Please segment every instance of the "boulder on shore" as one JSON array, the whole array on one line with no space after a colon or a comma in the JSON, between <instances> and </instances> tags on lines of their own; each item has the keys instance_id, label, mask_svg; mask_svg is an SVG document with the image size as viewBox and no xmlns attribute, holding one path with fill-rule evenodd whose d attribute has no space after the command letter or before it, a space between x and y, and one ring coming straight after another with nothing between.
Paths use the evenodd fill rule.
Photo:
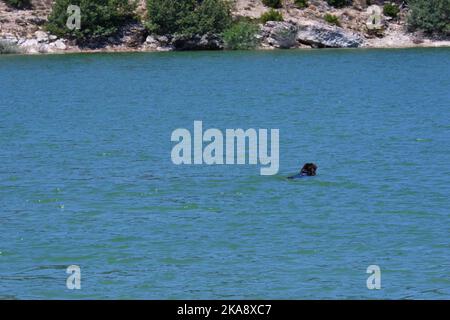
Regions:
<instances>
[{"instance_id":1,"label":"boulder on shore","mask_svg":"<svg viewBox=\"0 0 450 320\"><path fill-rule=\"evenodd\" d=\"M132 47L133 48L141 46L144 42L146 38L147 34L147 30L145 28L142 24L138 22L133 22L135 23L130 23L124 26L121 30L121 32L120 36L122 44L128 47Z\"/></svg>"},{"instance_id":2,"label":"boulder on shore","mask_svg":"<svg viewBox=\"0 0 450 320\"><path fill-rule=\"evenodd\" d=\"M186 50L220 50L224 48L223 42L221 38L217 35L213 34L207 34L203 35L195 35L191 36L183 35L175 35L172 39L171 43L174 48L181 51Z\"/></svg>"},{"instance_id":3,"label":"boulder on shore","mask_svg":"<svg viewBox=\"0 0 450 320\"><path fill-rule=\"evenodd\" d=\"M354 32L346 30L340 27L323 24L314 24L312 25L300 25L297 34L297 40L301 43L309 45L316 48L353 48L360 47L364 41L361 35Z\"/></svg>"},{"instance_id":4,"label":"boulder on shore","mask_svg":"<svg viewBox=\"0 0 450 320\"><path fill-rule=\"evenodd\" d=\"M297 45L297 25L288 22L278 21L268 21L262 28L261 32L262 36L262 40L263 46L286 49L294 47Z\"/></svg>"}]
</instances>

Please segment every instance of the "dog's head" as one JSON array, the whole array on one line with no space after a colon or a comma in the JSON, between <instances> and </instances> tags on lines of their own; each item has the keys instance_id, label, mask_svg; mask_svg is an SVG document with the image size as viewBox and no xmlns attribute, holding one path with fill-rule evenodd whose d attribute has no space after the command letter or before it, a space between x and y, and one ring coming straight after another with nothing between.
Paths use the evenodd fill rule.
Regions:
<instances>
[{"instance_id":1,"label":"dog's head","mask_svg":"<svg viewBox=\"0 0 450 320\"><path fill-rule=\"evenodd\" d=\"M316 171L318 167L313 163L306 163L301 170L301 174L309 176L314 176L316 175Z\"/></svg>"}]
</instances>

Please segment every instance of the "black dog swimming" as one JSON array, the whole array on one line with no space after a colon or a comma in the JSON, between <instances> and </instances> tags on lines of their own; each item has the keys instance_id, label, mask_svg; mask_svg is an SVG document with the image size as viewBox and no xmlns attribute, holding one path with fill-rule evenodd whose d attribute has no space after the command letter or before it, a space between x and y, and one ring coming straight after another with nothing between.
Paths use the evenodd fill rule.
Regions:
<instances>
[{"instance_id":1,"label":"black dog swimming","mask_svg":"<svg viewBox=\"0 0 450 320\"><path fill-rule=\"evenodd\" d=\"M317 168L318 168L316 164L312 163L306 163L301 170L299 174L292 176L288 177L288 179L294 179L312 176L315 176L316 174Z\"/></svg>"}]
</instances>

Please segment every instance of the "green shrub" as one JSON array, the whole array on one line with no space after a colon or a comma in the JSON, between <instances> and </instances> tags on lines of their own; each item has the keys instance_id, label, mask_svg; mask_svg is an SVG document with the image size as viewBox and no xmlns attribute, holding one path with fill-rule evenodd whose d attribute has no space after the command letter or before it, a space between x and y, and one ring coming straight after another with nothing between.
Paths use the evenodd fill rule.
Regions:
<instances>
[{"instance_id":1,"label":"green shrub","mask_svg":"<svg viewBox=\"0 0 450 320\"><path fill-rule=\"evenodd\" d=\"M128 0L56 0L53 6L52 11L48 19L47 30L53 34L59 36L78 40L82 42L86 41L103 39L109 36L116 34L120 28L122 26L135 18L134 11L136 6L135 3L129 3ZM80 7L81 13L81 26L80 30L70 30L66 25L69 16L67 9L69 5L76 5Z\"/></svg>"},{"instance_id":2,"label":"green shrub","mask_svg":"<svg viewBox=\"0 0 450 320\"><path fill-rule=\"evenodd\" d=\"M146 25L150 32L158 34L182 34L186 35L214 33L222 33L231 23L231 3L225 0L205 0L201 1L195 0L147 0L148 21Z\"/></svg>"},{"instance_id":3,"label":"green shrub","mask_svg":"<svg viewBox=\"0 0 450 320\"><path fill-rule=\"evenodd\" d=\"M400 10L398 6L396 4L392 3L388 3L384 5L383 10L383 14L386 16L393 17L391 18L396 18L400 12Z\"/></svg>"},{"instance_id":4,"label":"green shrub","mask_svg":"<svg viewBox=\"0 0 450 320\"><path fill-rule=\"evenodd\" d=\"M409 0L408 2L410 9L410 14L408 18L408 25L410 30L422 30L428 33L434 33L446 35L450 35L450 0Z\"/></svg>"},{"instance_id":5,"label":"green shrub","mask_svg":"<svg viewBox=\"0 0 450 320\"><path fill-rule=\"evenodd\" d=\"M225 44L225 48L235 50L247 50L255 48L260 43L256 36L259 30L258 25L253 22L245 21L240 21L235 23L223 33L223 39Z\"/></svg>"},{"instance_id":6,"label":"green shrub","mask_svg":"<svg viewBox=\"0 0 450 320\"><path fill-rule=\"evenodd\" d=\"M308 0L294 0L294 2L297 7L302 9L308 7Z\"/></svg>"},{"instance_id":7,"label":"green shrub","mask_svg":"<svg viewBox=\"0 0 450 320\"><path fill-rule=\"evenodd\" d=\"M31 8L32 4L31 5L31 0L4 0L5 3L12 7L19 9L24 9Z\"/></svg>"},{"instance_id":8,"label":"green shrub","mask_svg":"<svg viewBox=\"0 0 450 320\"><path fill-rule=\"evenodd\" d=\"M266 12L261 15L260 20L263 24L269 21L283 21L283 17L281 13L273 9L270 9L270 10Z\"/></svg>"},{"instance_id":9,"label":"green shrub","mask_svg":"<svg viewBox=\"0 0 450 320\"><path fill-rule=\"evenodd\" d=\"M173 0L147 0L147 8L148 20L146 24L148 30L153 33L162 34L171 34L176 32L181 29L182 21L184 17L194 10L193 2Z\"/></svg>"},{"instance_id":10,"label":"green shrub","mask_svg":"<svg viewBox=\"0 0 450 320\"><path fill-rule=\"evenodd\" d=\"M324 20L327 22L331 24L333 24L339 26L341 25L338 17L334 15L330 14L327 13L326 15L325 13Z\"/></svg>"},{"instance_id":11,"label":"green shrub","mask_svg":"<svg viewBox=\"0 0 450 320\"><path fill-rule=\"evenodd\" d=\"M11 42L4 40L0 40L0 54L11 54L20 53L21 51L19 47L15 44Z\"/></svg>"},{"instance_id":12,"label":"green shrub","mask_svg":"<svg viewBox=\"0 0 450 320\"><path fill-rule=\"evenodd\" d=\"M339 8L350 5L351 4L351 0L326 0L328 4L334 7Z\"/></svg>"},{"instance_id":13,"label":"green shrub","mask_svg":"<svg viewBox=\"0 0 450 320\"><path fill-rule=\"evenodd\" d=\"M262 0L263 4L268 7L273 8L281 8L282 6L281 0Z\"/></svg>"}]
</instances>

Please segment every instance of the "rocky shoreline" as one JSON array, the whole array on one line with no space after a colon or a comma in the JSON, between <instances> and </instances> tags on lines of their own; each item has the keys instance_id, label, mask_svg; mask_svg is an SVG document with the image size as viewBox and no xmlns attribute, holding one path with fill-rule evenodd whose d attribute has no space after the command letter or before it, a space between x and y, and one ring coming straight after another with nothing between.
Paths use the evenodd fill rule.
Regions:
<instances>
[{"instance_id":1,"label":"rocky shoreline","mask_svg":"<svg viewBox=\"0 0 450 320\"><path fill-rule=\"evenodd\" d=\"M405 18L407 10L403 9L398 19L392 19L383 16L382 25L382 31L375 34L368 30L365 23L369 17L365 0L355 1L358 5L342 9L337 9L329 6L324 0L310 0L309 7L301 10L297 8L288 6L280 10L285 18L284 21L269 21L264 24L260 24L260 31L257 36L260 42L258 49L325 48L399 48L422 47L450 47L450 39L431 39L419 33L409 33L406 28ZM130 23L121 28L117 35L100 42L81 45L67 39L62 39L45 31L44 27L49 11L48 5L41 10L15 10L6 7L4 3L0 2L0 41L19 47L20 53L29 54L72 53L81 52L154 52L197 50L221 50L225 49L223 41L219 35L212 34L187 36L177 35L150 35L141 22ZM233 16L253 18L259 15L267 9L259 0L237 0ZM323 21L323 15L330 12L340 18L341 26L333 25Z\"/></svg>"}]
</instances>

